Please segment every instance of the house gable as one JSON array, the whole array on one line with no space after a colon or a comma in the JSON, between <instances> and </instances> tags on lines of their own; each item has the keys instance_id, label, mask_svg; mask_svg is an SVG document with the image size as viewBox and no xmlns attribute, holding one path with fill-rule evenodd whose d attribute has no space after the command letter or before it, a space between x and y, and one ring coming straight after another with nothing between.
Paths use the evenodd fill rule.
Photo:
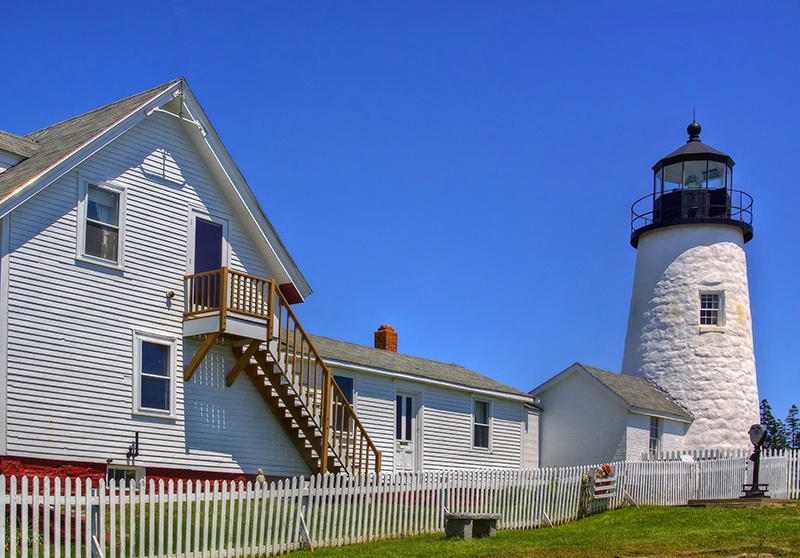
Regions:
<instances>
[{"instance_id":1,"label":"house gable","mask_svg":"<svg viewBox=\"0 0 800 558\"><path fill-rule=\"evenodd\" d=\"M168 115L179 122L208 170L225 194L270 270L270 275L277 280L288 300L293 303L302 301L312 291L277 234L183 78L179 78L157 87L33 133L23 138L6 133L0 137L0 147L25 158L0 174L0 218L21 205L86 159L127 132L143 120L156 114Z\"/></svg>"},{"instance_id":2,"label":"house gable","mask_svg":"<svg viewBox=\"0 0 800 558\"><path fill-rule=\"evenodd\" d=\"M62 173L6 213L2 219L0 273L3 302L0 306L0 356L2 455L64 462L72 460L126 466L205 470L232 474L251 473L260 467L274 475L296 475L310 472L286 433L248 381L225 388L225 375L236 362L230 343L218 343L190 381L183 382L174 369L181 369L197 348L197 340L183 338L183 294L190 234L189 213L194 210L227 221L228 263L234 271L271 278L270 262L248 228L242 201L229 195L230 188L220 184L190 136L200 129L185 126L173 113L181 98L171 96L161 110L154 111ZM85 220L79 209L81 188L88 183L110 185L125 193L125 259L120 266L102 265L81 258L77 233ZM171 392L165 413L157 414L137 406L137 359L143 340L169 347ZM125 457L134 438L140 440L140 453L134 460Z\"/></svg>"}]
</instances>

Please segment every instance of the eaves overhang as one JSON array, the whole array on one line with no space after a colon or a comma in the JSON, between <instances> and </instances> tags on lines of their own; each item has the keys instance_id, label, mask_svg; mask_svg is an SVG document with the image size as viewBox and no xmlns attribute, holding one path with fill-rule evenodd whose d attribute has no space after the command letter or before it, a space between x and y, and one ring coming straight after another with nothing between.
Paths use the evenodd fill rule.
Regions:
<instances>
[{"instance_id":1,"label":"eaves overhang","mask_svg":"<svg viewBox=\"0 0 800 558\"><path fill-rule=\"evenodd\" d=\"M691 424L694 420L692 416L685 417L654 410L638 407L630 407L629 409L631 413L671 420L687 424Z\"/></svg>"}]
</instances>

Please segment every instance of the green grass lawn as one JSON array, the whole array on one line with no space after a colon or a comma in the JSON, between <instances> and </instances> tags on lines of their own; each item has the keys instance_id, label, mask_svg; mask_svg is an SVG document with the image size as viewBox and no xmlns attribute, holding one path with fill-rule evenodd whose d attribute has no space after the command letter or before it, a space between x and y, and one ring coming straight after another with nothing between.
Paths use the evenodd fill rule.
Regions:
<instances>
[{"instance_id":1,"label":"green grass lawn","mask_svg":"<svg viewBox=\"0 0 800 558\"><path fill-rule=\"evenodd\" d=\"M600 514L559 527L522 531L499 530L496 538L467 541L445 538L443 534L423 536L335 548L317 549L313 552L301 551L290 554L295 558L359 558L396 557L400 558L457 557L473 558L496 557L674 557L747 557L800 556L800 507L782 508L736 509L669 507L645 507L640 509L630 508Z\"/></svg>"}]
</instances>

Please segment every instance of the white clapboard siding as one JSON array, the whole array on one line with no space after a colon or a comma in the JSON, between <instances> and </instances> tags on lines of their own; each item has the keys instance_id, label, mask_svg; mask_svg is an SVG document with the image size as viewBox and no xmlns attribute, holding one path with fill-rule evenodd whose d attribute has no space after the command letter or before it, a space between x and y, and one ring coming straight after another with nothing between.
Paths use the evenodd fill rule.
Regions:
<instances>
[{"instance_id":1,"label":"white clapboard siding","mask_svg":"<svg viewBox=\"0 0 800 558\"><path fill-rule=\"evenodd\" d=\"M578 518L582 476L595 473L592 466L536 469L490 469L446 470L347 477L331 475L294 478L267 484L204 482L145 482L118 490L115 484L77 479L32 479L0 476L0 541L0 558L90 558L95 543L99 552L108 558L277 555L300 548L308 541L313 547L336 546L443 531L445 512L501 513L500 529L526 529L553 526ZM724 457L693 461L672 460L610 463L616 485L612 496L591 503L590 513L617 508L628 498L640 504L667 506L685 505L690 498L723 498L741 489L739 478L747 466L743 457ZM788 484L797 458L797 450L765 456L764 471L774 482Z\"/></svg>"},{"instance_id":2,"label":"white clapboard siding","mask_svg":"<svg viewBox=\"0 0 800 558\"><path fill-rule=\"evenodd\" d=\"M361 371L346 370L346 374L354 378L356 411L363 425L382 454L382 471L394 471L395 435L395 421L386 419L395 415L395 389L416 394L420 407L419 415L422 441L415 449L422 454L421 465L423 469L434 469L454 466L484 468L519 468L522 464L522 421L526 419L523 402L506 400L495 396L481 396L482 399L491 401L492 415L492 438L490 450L472 448L472 429L473 393L465 389L439 387L423 382L405 381L399 384L390 377ZM334 373L341 372L335 368Z\"/></svg>"},{"instance_id":3,"label":"white clapboard siding","mask_svg":"<svg viewBox=\"0 0 800 558\"><path fill-rule=\"evenodd\" d=\"M254 473L258 466L288 475L304 474L308 469L297 456L246 376L228 390L207 389L203 381L222 382L220 361L230 368L232 356L220 356L216 362L205 363L186 386L180 377L181 364L190 359L197 345L182 340L183 277L186 272L191 207L227 220L231 268L268 278L267 268L230 205L195 152L176 119L155 113L9 214L8 398L8 455L104 463L109 457L120 463L136 432L140 433L141 454L136 464ZM117 271L77 261L78 195L81 179L108 181L126 189L124 269ZM132 413L133 385L133 331L177 340L176 414L172 419L140 417ZM210 416L225 444L215 444L202 420ZM177 294L170 304L163 294L170 289ZM230 351L230 347L220 346L217 355Z\"/></svg>"}]
</instances>

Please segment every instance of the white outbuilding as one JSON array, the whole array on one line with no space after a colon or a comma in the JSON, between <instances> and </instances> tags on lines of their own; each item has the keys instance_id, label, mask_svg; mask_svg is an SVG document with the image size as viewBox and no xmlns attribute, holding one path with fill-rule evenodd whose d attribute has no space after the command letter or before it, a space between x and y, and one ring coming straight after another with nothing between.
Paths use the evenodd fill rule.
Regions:
<instances>
[{"instance_id":1,"label":"white outbuilding","mask_svg":"<svg viewBox=\"0 0 800 558\"><path fill-rule=\"evenodd\" d=\"M647 454L681 449L682 439L692 422L692 415L647 380L603 370L576 362L529 393L539 399L539 406L542 410L540 418L540 466L559 466L591 464L623 460L638 460Z\"/></svg>"}]
</instances>

